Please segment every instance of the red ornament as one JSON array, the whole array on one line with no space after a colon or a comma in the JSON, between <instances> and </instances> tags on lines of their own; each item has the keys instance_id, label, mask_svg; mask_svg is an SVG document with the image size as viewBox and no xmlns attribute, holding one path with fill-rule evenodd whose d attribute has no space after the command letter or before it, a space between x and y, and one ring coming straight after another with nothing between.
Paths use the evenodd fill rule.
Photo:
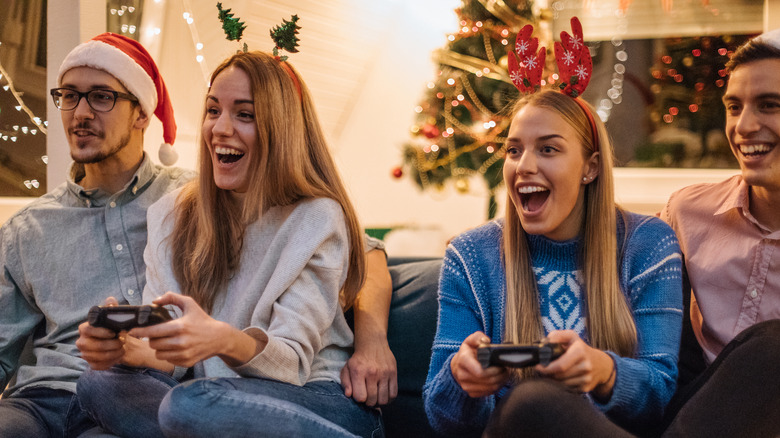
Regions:
<instances>
[{"instance_id":1,"label":"red ornament","mask_svg":"<svg viewBox=\"0 0 780 438\"><path fill-rule=\"evenodd\" d=\"M392 170L392 173L393 177L400 179L403 175L403 171L401 167L399 166Z\"/></svg>"},{"instance_id":2,"label":"red ornament","mask_svg":"<svg viewBox=\"0 0 780 438\"><path fill-rule=\"evenodd\" d=\"M422 128L421 130L424 136L430 139L436 138L440 135L440 131L435 125L431 124L425 124Z\"/></svg>"}]
</instances>

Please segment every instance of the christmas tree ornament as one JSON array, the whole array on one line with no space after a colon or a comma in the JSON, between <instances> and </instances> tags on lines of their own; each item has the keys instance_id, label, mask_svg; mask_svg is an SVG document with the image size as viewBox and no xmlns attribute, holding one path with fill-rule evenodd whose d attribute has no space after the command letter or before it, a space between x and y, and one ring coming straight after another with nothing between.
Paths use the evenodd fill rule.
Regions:
<instances>
[{"instance_id":1,"label":"christmas tree ornament","mask_svg":"<svg viewBox=\"0 0 780 438\"><path fill-rule=\"evenodd\" d=\"M297 53L298 51L297 47L299 40L297 36L301 27L296 24L299 19L297 15L292 15L291 21L284 19L282 24L271 29L270 34L276 45L273 49L273 55L279 58L280 61L286 61L289 56L279 56L278 51L281 49L291 53Z\"/></svg>"},{"instance_id":2,"label":"christmas tree ornament","mask_svg":"<svg viewBox=\"0 0 780 438\"><path fill-rule=\"evenodd\" d=\"M459 193L464 194L469 192L469 182L467 177L463 176L456 178L455 185L456 189Z\"/></svg>"},{"instance_id":3,"label":"christmas tree ornament","mask_svg":"<svg viewBox=\"0 0 780 438\"><path fill-rule=\"evenodd\" d=\"M401 167L400 166L393 168L392 173L393 177L400 179L403 175L403 171Z\"/></svg>"},{"instance_id":4,"label":"christmas tree ornament","mask_svg":"<svg viewBox=\"0 0 780 438\"><path fill-rule=\"evenodd\" d=\"M425 124L422 128L422 132L424 136L430 139L436 138L439 137L440 133L439 129L433 124Z\"/></svg>"},{"instance_id":5,"label":"christmas tree ornament","mask_svg":"<svg viewBox=\"0 0 780 438\"><path fill-rule=\"evenodd\" d=\"M233 13L231 13L231 9L223 9L222 4L218 1L217 6L219 19L222 23L222 28L225 33L228 40L231 41L240 41L243 33L246 28L243 22L241 22L239 18L235 17ZM243 48L243 52L247 52L248 48L245 42Z\"/></svg>"}]
</instances>

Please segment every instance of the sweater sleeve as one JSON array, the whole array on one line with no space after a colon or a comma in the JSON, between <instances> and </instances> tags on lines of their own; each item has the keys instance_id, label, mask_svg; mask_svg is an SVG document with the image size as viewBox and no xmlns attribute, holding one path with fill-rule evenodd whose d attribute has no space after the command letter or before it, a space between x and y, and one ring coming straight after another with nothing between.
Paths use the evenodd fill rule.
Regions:
<instances>
[{"instance_id":1,"label":"sweater sleeve","mask_svg":"<svg viewBox=\"0 0 780 438\"><path fill-rule=\"evenodd\" d=\"M473 399L457 383L451 371L450 362L465 338L477 331L483 331L490 337L490 331L485 327L482 317L485 310L480 308L473 282L462 255L455 246L450 245L445 256L440 277L438 326L432 349L432 355L428 374L423 393L424 406L431 426L437 431L445 436L477 436L481 434L495 405L495 395Z\"/></svg>"},{"instance_id":2,"label":"sweater sleeve","mask_svg":"<svg viewBox=\"0 0 780 438\"><path fill-rule=\"evenodd\" d=\"M316 199L303 203L292 212L277 233L280 237L274 244L280 245L276 266L270 280L262 294L263 300L272 298L270 322L266 324L267 304L258 304L251 318L251 325L243 331L254 337L267 339L267 345L259 354L242 366L233 368L240 376L268 378L301 386L307 382L311 374L314 357L333 339L326 339L334 334L332 327L336 319L343 318L338 294L346 277L349 254L349 241L344 216L340 206L330 199ZM351 332L349 338L341 340L351 342ZM335 356L328 360L339 361ZM343 366L343 361L336 366Z\"/></svg>"},{"instance_id":3,"label":"sweater sleeve","mask_svg":"<svg viewBox=\"0 0 780 438\"><path fill-rule=\"evenodd\" d=\"M606 404L595 403L605 413L619 423L641 426L659 420L675 390L677 374L677 360L682 322L682 261L677 239L670 227L657 218L633 216L634 228L628 232L621 270L621 282L635 321L638 339L635 355L631 359L608 352L616 362L616 379L611 398Z\"/></svg>"}]
</instances>

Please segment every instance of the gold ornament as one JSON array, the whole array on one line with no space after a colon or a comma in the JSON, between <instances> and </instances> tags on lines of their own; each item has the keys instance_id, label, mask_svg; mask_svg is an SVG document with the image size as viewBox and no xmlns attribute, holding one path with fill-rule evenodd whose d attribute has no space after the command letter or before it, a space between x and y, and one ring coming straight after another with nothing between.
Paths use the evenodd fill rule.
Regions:
<instances>
[{"instance_id":1,"label":"gold ornament","mask_svg":"<svg viewBox=\"0 0 780 438\"><path fill-rule=\"evenodd\" d=\"M469 192L469 182L467 178L468 177L460 177L456 179L455 184L456 189L459 193L464 194Z\"/></svg>"},{"instance_id":2,"label":"gold ornament","mask_svg":"<svg viewBox=\"0 0 780 438\"><path fill-rule=\"evenodd\" d=\"M498 60L498 64L503 68L508 69L508 56L505 55Z\"/></svg>"}]
</instances>

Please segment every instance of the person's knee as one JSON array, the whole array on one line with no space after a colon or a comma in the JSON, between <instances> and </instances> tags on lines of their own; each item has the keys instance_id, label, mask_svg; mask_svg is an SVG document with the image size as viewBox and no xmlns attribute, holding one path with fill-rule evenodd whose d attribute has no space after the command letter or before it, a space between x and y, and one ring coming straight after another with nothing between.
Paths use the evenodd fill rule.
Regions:
<instances>
[{"instance_id":1,"label":"person's knee","mask_svg":"<svg viewBox=\"0 0 780 438\"><path fill-rule=\"evenodd\" d=\"M754 357L758 361L774 363L780 363L780 319L773 319L756 324L740 333L737 337L742 344L742 348L748 348L750 356Z\"/></svg>"},{"instance_id":2,"label":"person's knee","mask_svg":"<svg viewBox=\"0 0 780 438\"><path fill-rule=\"evenodd\" d=\"M167 436L192 436L196 432L202 433L200 420L204 419L204 416L208 416L208 410L213 401L208 400L214 393L209 389L217 384L209 380L203 380L199 379L186 382L175 387L166 394L159 407L158 416L159 425Z\"/></svg>"},{"instance_id":3,"label":"person's knee","mask_svg":"<svg viewBox=\"0 0 780 438\"><path fill-rule=\"evenodd\" d=\"M96 371L88 369L82 373L77 382L77 393L79 402L83 408L87 409L87 407L91 406L94 402L98 402L103 397L105 393L104 389L107 385L110 386L109 382L110 378L106 372Z\"/></svg>"},{"instance_id":4,"label":"person's knee","mask_svg":"<svg viewBox=\"0 0 780 438\"><path fill-rule=\"evenodd\" d=\"M519 427L524 430L537 430L547 424L549 418L552 413L557 412L561 405L561 398L569 394L562 385L548 379L530 379L522 382L515 386L499 405L493 415L491 422L492 436L508 436Z\"/></svg>"}]
</instances>

